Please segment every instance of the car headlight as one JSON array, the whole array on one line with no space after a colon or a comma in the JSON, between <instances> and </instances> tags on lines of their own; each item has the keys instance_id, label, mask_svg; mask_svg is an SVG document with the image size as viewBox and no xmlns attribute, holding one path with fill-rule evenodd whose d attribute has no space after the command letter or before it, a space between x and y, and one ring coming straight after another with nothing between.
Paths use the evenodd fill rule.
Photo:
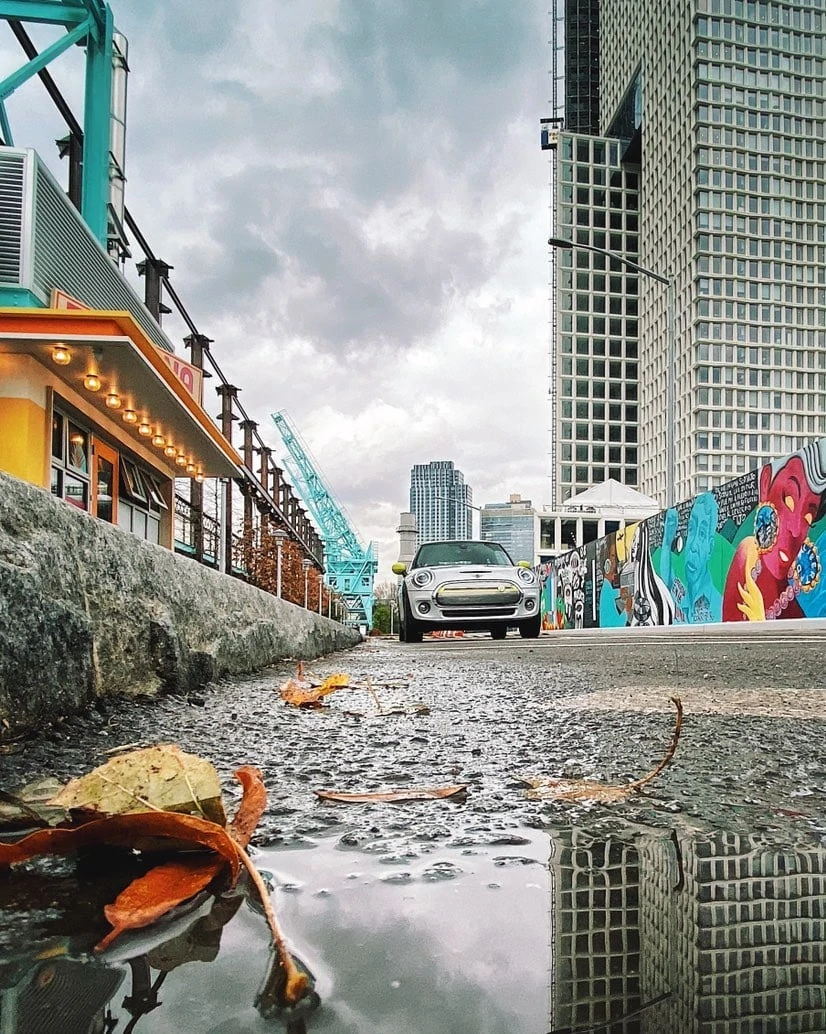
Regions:
<instances>
[{"instance_id":1,"label":"car headlight","mask_svg":"<svg viewBox=\"0 0 826 1034\"><path fill-rule=\"evenodd\" d=\"M418 588L422 588L428 585L434 581L434 575L429 569L420 569L411 575L411 581L414 586Z\"/></svg>"},{"instance_id":2,"label":"car headlight","mask_svg":"<svg viewBox=\"0 0 826 1034\"><path fill-rule=\"evenodd\" d=\"M518 570L518 576L521 581L526 584L534 584L536 580L536 577L533 571L529 569L520 567Z\"/></svg>"}]
</instances>

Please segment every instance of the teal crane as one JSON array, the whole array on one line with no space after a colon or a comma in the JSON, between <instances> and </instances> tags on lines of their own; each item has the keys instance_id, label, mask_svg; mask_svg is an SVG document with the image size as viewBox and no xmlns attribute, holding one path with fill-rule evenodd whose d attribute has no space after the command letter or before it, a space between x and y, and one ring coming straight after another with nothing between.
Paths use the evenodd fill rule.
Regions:
<instances>
[{"instance_id":1,"label":"teal crane","mask_svg":"<svg viewBox=\"0 0 826 1034\"><path fill-rule=\"evenodd\" d=\"M378 565L371 542L364 550L341 508L336 502L318 470L307 447L282 410L272 416L288 454L283 461L294 487L307 506L324 540L327 584L342 596L347 609L346 623L358 626L372 627L373 595L374 581Z\"/></svg>"}]
</instances>

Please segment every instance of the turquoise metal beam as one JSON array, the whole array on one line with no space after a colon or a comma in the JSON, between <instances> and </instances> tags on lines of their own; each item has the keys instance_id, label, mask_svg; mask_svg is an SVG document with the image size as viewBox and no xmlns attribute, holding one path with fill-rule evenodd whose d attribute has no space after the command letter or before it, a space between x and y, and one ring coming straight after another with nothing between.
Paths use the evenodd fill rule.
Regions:
<instances>
[{"instance_id":1,"label":"turquoise metal beam","mask_svg":"<svg viewBox=\"0 0 826 1034\"><path fill-rule=\"evenodd\" d=\"M83 22L77 25L64 36L47 47L33 59L0 82L0 100L4 100L29 79L35 75L54 59L67 50L80 40L88 36L92 26L91 19L85 18Z\"/></svg>"},{"instance_id":2,"label":"turquoise metal beam","mask_svg":"<svg viewBox=\"0 0 826 1034\"><path fill-rule=\"evenodd\" d=\"M0 99L0 129L3 139L3 144L10 147L14 146L11 128L8 119L5 105Z\"/></svg>"},{"instance_id":3,"label":"turquoise metal beam","mask_svg":"<svg viewBox=\"0 0 826 1034\"><path fill-rule=\"evenodd\" d=\"M107 244L109 187L110 117L112 78L112 46L113 24L112 13L108 5L91 4L104 20L99 32L88 35L86 51L86 82L84 108L84 132L81 212L87 224L105 249Z\"/></svg>"},{"instance_id":4,"label":"turquoise metal beam","mask_svg":"<svg viewBox=\"0 0 826 1034\"><path fill-rule=\"evenodd\" d=\"M45 0L1 0L0 5L0 18L4 19L47 24L74 25L86 19L90 12L88 4L82 3L73 5Z\"/></svg>"}]
</instances>

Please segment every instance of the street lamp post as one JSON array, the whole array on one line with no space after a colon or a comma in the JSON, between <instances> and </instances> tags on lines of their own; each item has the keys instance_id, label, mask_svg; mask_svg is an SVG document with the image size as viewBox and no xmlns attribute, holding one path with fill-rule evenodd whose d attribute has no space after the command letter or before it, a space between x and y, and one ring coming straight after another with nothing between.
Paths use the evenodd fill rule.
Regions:
<instances>
[{"instance_id":1,"label":"street lamp post","mask_svg":"<svg viewBox=\"0 0 826 1034\"><path fill-rule=\"evenodd\" d=\"M665 430L666 448L666 509L674 506L675 484L675 354L676 315L675 280L674 275L663 275L647 268L615 252L592 245L580 244L561 238L551 237L548 241L549 246L566 250L581 250L590 251L616 260L629 268L666 286L666 315L667 327L666 350L666 426Z\"/></svg>"},{"instance_id":2,"label":"street lamp post","mask_svg":"<svg viewBox=\"0 0 826 1034\"><path fill-rule=\"evenodd\" d=\"M308 609L308 585L309 569L313 566L312 561L305 557L302 561L302 565L304 572L304 605L305 609Z\"/></svg>"},{"instance_id":3,"label":"street lamp post","mask_svg":"<svg viewBox=\"0 0 826 1034\"><path fill-rule=\"evenodd\" d=\"M278 528L272 531L272 535L275 539L277 552L276 577L276 594L279 599L282 595L282 555L283 543L288 538L288 534L284 529Z\"/></svg>"}]
</instances>

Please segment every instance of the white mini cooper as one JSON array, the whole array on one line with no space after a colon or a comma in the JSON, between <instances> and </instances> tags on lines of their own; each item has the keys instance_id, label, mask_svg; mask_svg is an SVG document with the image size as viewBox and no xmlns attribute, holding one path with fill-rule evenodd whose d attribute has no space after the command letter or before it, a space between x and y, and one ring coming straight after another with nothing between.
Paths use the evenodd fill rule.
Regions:
<instances>
[{"instance_id":1,"label":"white mini cooper","mask_svg":"<svg viewBox=\"0 0 826 1034\"><path fill-rule=\"evenodd\" d=\"M399 640L406 643L421 642L424 632L439 630L488 630L494 639L504 639L509 627L517 627L522 637L535 638L540 635L541 623L538 579L527 560L515 564L502 545L487 541L457 540L422 543L410 564L397 563L391 568L396 575L404 575L398 590L399 620Z\"/></svg>"}]
</instances>

